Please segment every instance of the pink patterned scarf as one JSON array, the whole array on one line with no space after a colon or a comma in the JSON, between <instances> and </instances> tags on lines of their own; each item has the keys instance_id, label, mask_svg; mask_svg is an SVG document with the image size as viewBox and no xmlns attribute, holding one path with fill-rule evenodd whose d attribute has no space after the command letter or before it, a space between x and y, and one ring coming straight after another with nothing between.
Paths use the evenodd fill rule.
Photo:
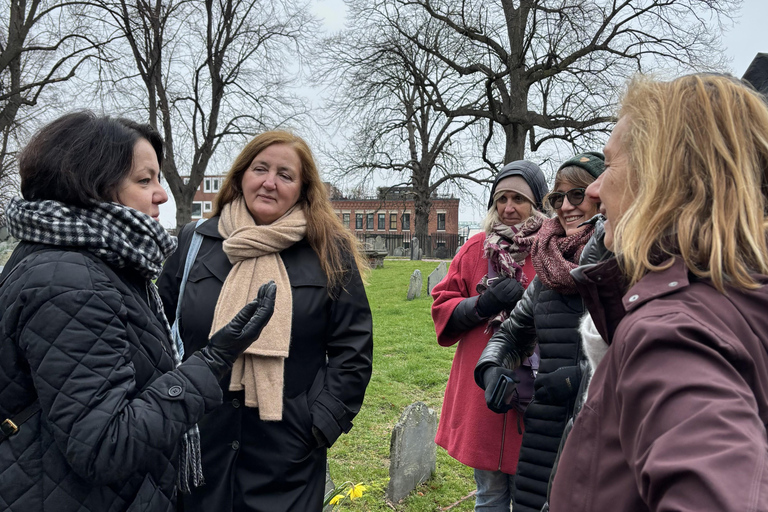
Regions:
<instances>
[{"instance_id":1,"label":"pink patterned scarf","mask_svg":"<svg viewBox=\"0 0 768 512\"><path fill-rule=\"evenodd\" d=\"M579 257L586 243L592 235L595 227L588 225L585 229L569 236L565 236L565 231L557 217L544 221L531 247L531 256L537 275L546 286L563 294L577 294L576 286L569 272L578 266Z\"/></svg>"},{"instance_id":2,"label":"pink patterned scarf","mask_svg":"<svg viewBox=\"0 0 768 512\"><path fill-rule=\"evenodd\" d=\"M523 271L525 260L529 254L533 240L546 217L538 211L534 211L534 214L521 224L517 226L508 226L500 222L495 222L484 242L483 255L489 261L490 273L502 277L511 277L520 282L523 286L527 286L529 280ZM487 332L492 332L508 317L509 311L503 311L489 319ZM488 287L489 274L485 274L476 287L478 293L482 294Z\"/></svg>"}]
</instances>

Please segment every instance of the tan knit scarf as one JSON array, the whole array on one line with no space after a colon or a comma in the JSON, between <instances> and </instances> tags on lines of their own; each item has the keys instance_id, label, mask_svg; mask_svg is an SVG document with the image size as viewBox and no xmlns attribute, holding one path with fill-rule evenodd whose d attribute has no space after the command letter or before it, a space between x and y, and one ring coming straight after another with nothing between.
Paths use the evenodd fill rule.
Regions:
<instances>
[{"instance_id":1,"label":"tan knit scarf","mask_svg":"<svg viewBox=\"0 0 768 512\"><path fill-rule=\"evenodd\" d=\"M276 421L282 420L284 361L289 354L292 314L292 297L290 280L279 253L305 237L306 231L306 219L301 206L295 206L270 225L256 225L244 201L241 197L222 208L218 232L225 238L223 249L233 266L223 285L216 305L211 331L211 335L224 326L251 300L256 297L259 287L270 279L275 281L277 290L274 314L257 339L234 364L229 388L232 392L245 389L245 406L258 407L261 420Z\"/></svg>"}]
</instances>

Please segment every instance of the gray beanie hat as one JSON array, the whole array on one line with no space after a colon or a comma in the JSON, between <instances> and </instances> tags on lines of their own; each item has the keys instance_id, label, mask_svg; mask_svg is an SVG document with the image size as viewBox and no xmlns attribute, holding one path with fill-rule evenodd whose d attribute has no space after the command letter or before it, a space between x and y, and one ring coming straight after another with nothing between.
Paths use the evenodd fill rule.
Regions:
<instances>
[{"instance_id":1,"label":"gray beanie hat","mask_svg":"<svg viewBox=\"0 0 768 512\"><path fill-rule=\"evenodd\" d=\"M503 167L496 177L490 192L490 198L488 204L489 211L493 206L493 199L498 183L502 180L509 177L519 175L528 183L534 195L534 205L539 211L542 207L542 201L548 192L548 187L543 173L539 167L533 162L522 160L518 160L507 164Z\"/></svg>"}]
</instances>

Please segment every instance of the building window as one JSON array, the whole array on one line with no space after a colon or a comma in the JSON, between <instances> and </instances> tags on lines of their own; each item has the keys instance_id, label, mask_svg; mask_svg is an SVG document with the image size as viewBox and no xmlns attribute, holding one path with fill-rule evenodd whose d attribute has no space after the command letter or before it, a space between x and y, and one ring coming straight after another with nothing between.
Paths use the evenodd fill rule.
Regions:
<instances>
[{"instance_id":1,"label":"building window","mask_svg":"<svg viewBox=\"0 0 768 512\"><path fill-rule=\"evenodd\" d=\"M389 229L395 231L397 230L397 214L395 213L391 213L390 216L390 225Z\"/></svg>"},{"instance_id":2,"label":"building window","mask_svg":"<svg viewBox=\"0 0 768 512\"><path fill-rule=\"evenodd\" d=\"M366 214L366 229L369 230L373 230L374 228L374 215L373 213L370 213Z\"/></svg>"},{"instance_id":3,"label":"building window","mask_svg":"<svg viewBox=\"0 0 768 512\"><path fill-rule=\"evenodd\" d=\"M202 211L203 203L201 202L194 202L192 203L191 212L191 218L196 219L202 218Z\"/></svg>"},{"instance_id":4,"label":"building window","mask_svg":"<svg viewBox=\"0 0 768 512\"><path fill-rule=\"evenodd\" d=\"M223 182L223 178L204 178L204 193L217 193L220 188L221 182Z\"/></svg>"},{"instance_id":5,"label":"building window","mask_svg":"<svg viewBox=\"0 0 768 512\"><path fill-rule=\"evenodd\" d=\"M363 214L358 213L355 218L356 222L355 223L355 228L359 230L363 228Z\"/></svg>"},{"instance_id":6,"label":"building window","mask_svg":"<svg viewBox=\"0 0 768 512\"><path fill-rule=\"evenodd\" d=\"M212 210L212 202L210 201L204 201L203 204L203 211L204 213L211 212Z\"/></svg>"},{"instance_id":7,"label":"building window","mask_svg":"<svg viewBox=\"0 0 768 512\"><path fill-rule=\"evenodd\" d=\"M350 213L343 213L342 216L342 222L346 228L349 228L350 226Z\"/></svg>"},{"instance_id":8,"label":"building window","mask_svg":"<svg viewBox=\"0 0 768 512\"><path fill-rule=\"evenodd\" d=\"M445 226L446 214L444 213L438 213L437 216L437 230L439 231L443 231L445 230Z\"/></svg>"},{"instance_id":9,"label":"building window","mask_svg":"<svg viewBox=\"0 0 768 512\"><path fill-rule=\"evenodd\" d=\"M386 228L386 215L383 213L379 213L378 216L377 229L380 230L385 230Z\"/></svg>"},{"instance_id":10,"label":"building window","mask_svg":"<svg viewBox=\"0 0 768 512\"><path fill-rule=\"evenodd\" d=\"M402 230L405 231L410 231L410 213L403 213L402 216Z\"/></svg>"}]
</instances>

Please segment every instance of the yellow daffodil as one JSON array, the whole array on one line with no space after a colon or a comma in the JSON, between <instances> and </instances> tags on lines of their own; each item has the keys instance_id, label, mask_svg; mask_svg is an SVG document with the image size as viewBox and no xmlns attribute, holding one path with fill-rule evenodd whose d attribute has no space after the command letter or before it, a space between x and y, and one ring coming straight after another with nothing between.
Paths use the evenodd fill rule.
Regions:
<instances>
[{"instance_id":1,"label":"yellow daffodil","mask_svg":"<svg viewBox=\"0 0 768 512\"><path fill-rule=\"evenodd\" d=\"M337 494L331 499L329 503L332 505L336 505L339 501L343 499L345 497L341 494Z\"/></svg>"},{"instance_id":2,"label":"yellow daffodil","mask_svg":"<svg viewBox=\"0 0 768 512\"><path fill-rule=\"evenodd\" d=\"M360 483L356 485L352 485L352 486L348 494L352 500L360 497L362 496L364 491L366 491L366 487Z\"/></svg>"}]
</instances>

